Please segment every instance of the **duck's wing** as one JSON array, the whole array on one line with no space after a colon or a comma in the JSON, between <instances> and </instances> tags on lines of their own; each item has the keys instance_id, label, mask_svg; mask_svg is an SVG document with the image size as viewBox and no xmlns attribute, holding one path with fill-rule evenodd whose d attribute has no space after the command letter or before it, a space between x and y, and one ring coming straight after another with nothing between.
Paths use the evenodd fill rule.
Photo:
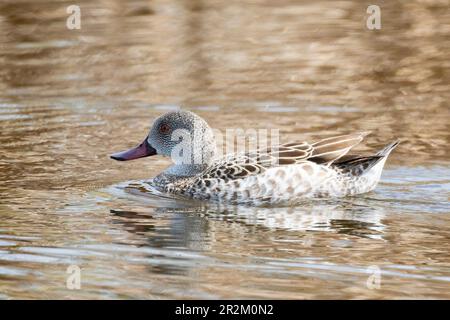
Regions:
<instances>
[{"instance_id":1,"label":"duck's wing","mask_svg":"<svg viewBox=\"0 0 450 320\"><path fill-rule=\"evenodd\" d=\"M348 151L361 142L370 132L362 132L358 133L328 138L322 140L311 145L313 146L314 152L308 160L319 164L323 164L329 166L335 161L346 155Z\"/></svg>"},{"instance_id":2,"label":"duck's wing","mask_svg":"<svg viewBox=\"0 0 450 320\"><path fill-rule=\"evenodd\" d=\"M303 161L311 155L313 149L310 144L305 142L288 145L281 145L274 148L261 149L246 153L226 156L216 161L211 167L201 174L200 180L211 179L217 179L226 181L244 178L250 176L259 174L265 171L269 168L278 166L294 164L298 162Z\"/></svg>"},{"instance_id":3,"label":"duck's wing","mask_svg":"<svg viewBox=\"0 0 450 320\"><path fill-rule=\"evenodd\" d=\"M219 179L225 181L239 179L261 173L270 168L296 164L306 161L310 161L319 164L328 166L338 159L345 155L349 150L363 140L368 133L357 133L355 134L345 135L324 139L318 142L311 144L307 142L295 143L288 143L273 147L257 150L243 154L229 155L215 162L211 167L201 174L200 179Z\"/></svg>"}]
</instances>

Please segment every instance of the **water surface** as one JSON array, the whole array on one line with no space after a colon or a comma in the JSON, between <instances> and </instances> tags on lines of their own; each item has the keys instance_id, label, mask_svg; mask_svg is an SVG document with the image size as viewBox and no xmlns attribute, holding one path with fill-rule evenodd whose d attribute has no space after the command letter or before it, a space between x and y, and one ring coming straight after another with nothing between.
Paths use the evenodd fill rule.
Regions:
<instances>
[{"instance_id":1,"label":"water surface","mask_svg":"<svg viewBox=\"0 0 450 320\"><path fill-rule=\"evenodd\" d=\"M113 299L136 298L343 298L450 298L450 202L449 121L450 75L450 17L446 1L382 1L382 30L370 31L365 27L366 5L358 1L247 1L192 1L187 4L165 1L78 1L82 12L82 30L67 30L66 23L68 1L3 1L0 9L0 298ZM379 187L372 193L346 199L306 201L298 207L258 208L220 205L172 199L146 193L142 181L155 175L168 165L168 160L156 157L124 163L112 161L107 155L139 143L145 136L153 118L180 105L199 114L215 128L280 128L281 141L308 140L356 131L373 131L359 151L370 152L398 137L402 142L389 159ZM82 273L81 290L66 289L67 267L78 264ZM381 282L377 289L366 282L379 269Z\"/></svg>"}]
</instances>

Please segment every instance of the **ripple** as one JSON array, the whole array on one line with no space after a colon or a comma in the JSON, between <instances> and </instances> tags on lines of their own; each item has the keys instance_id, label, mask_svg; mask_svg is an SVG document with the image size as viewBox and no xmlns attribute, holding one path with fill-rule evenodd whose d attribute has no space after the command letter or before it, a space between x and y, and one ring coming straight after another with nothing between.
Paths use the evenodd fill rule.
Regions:
<instances>
[{"instance_id":1,"label":"ripple","mask_svg":"<svg viewBox=\"0 0 450 320\"><path fill-rule=\"evenodd\" d=\"M82 9L93 14L83 15L82 30L68 31L64 25L67 15L57 0L40 3L9 1L3 5L6 19L0 19L2 69L0 73L0 260L1 298L34 299L127 299L208 299L212 298L235 299L344 299L449 298L449 214L450 172L448 152L448 73L443 71L448 63L448 10L436 0L414 3L413 7L396 1L382 10L393 31L378 37L368 37L368 31L354 18L363 13L359 1L334 1L332 11L321 2L250 5L253 10L241 10L249 4L214 1L200 6L177 2L153 5L141 0L113 5L107 0L104 8L85 0ZM200 202L157 192L146 181L169 165L167 159L155 157L122 163L113 162L108 155L141 140L157 115L181 108L200 112L213 128L279 128L282 140L312 141L323 136L371 130L372 134L354 152L365 154L398 137L402 142L388 160L381 182L374 192L350 198L305 201L295 207L257 208ZM66 290L67 266L77 264L82 270L82 290ZM380 268L382 279L380 290L369 290L366 285L370 270Z\"/></svg>"}]
</instances>

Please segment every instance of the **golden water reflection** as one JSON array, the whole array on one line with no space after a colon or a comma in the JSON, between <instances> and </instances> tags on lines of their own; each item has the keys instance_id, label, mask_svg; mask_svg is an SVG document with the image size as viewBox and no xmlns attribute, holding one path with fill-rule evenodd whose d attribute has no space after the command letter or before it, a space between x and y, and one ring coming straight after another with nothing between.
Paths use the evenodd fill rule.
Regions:
<instances>
[{"instance_id":1,"label":"golden water reflection","mask_svg":"<svg viewBox=\"0 0 450 320\"><path fill-rule=\"evenodd\" d=\"M382 30L372 31L365 28L366 4L359 1L217 1L122 1L116 0L78 1L82 12L82 30L67 30L66 23L68 1L2 1L0 9L0 298L391 298L449 298L450 258L446 245L450 239L449 177L450 17L447 0L381 2ZM327 135L369 130L373 132L359 150L366 153L397 137L403 141L388 160L382 183L374 193L340 201L307 202L295 208L249 208L180 201L142 192L140 183L163 169L169 162L160 158L124 163L112 162L107 155L135 144L144 137L153 118L178 105L199 113L215 128L280 128L281 140L313 140ZM65 287L66 267L74 263L83 267L83 290L71 291ZM381 268L382 284L380 290L368 290L366 283L371 265Z\"/></svg>"}]
</instances>

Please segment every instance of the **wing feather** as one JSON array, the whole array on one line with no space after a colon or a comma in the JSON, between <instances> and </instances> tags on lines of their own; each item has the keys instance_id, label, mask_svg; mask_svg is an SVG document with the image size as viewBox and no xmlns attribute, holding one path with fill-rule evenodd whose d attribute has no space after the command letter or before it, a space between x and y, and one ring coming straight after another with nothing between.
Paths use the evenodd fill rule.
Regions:
<instances>
[{"instance_id":1,"label":"wing feather","mask_svg":"<svg viewBox=\"0 0 450 320\"><path fill-rule=\"evenodd\" d=\"M270 168L295 164L306 161L310 161L328 166L345 155L349 150L362 141L368 132L359 133L339 136L324 139L312 144L305 142L292 142L268 148L257 150L242 154L237 154L228 155L223 158L218 160L208 169L199 176L199 180L212 179L218 179L226 181L237 179L259 174Z\"/></svg>"},{"instance_id":2,"label":"wing feather","mask_svg":"<svg viewBox=\"0 0 450 320\"><path fill-rule=\"evenodd\" d=\"M369 132L363 132L324 139L312 145L314 149L313 153L308 160L321 164L329 165L343 156L351 149L356 145L360 143Z\"/></svg>"}]
</instances>

